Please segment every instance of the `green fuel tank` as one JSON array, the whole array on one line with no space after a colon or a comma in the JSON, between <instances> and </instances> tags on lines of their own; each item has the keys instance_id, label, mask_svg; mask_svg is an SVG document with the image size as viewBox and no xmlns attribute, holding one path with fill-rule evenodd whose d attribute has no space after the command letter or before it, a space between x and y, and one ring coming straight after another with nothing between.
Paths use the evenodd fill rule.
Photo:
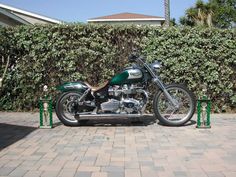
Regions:
<instances>
[{"instance_id":1,"label":"green fuel tank","mask_svg":"<svg viewBox=\"0 0 236 177\"><path fill-rule=\"evenodd\" d=\"M115 76L111 79L110 84L111 85L116 85L131 84L141 82L143 79L143 74L141 70L140 69L128 68L127 69Z\"/></svg>"}]
</instances>

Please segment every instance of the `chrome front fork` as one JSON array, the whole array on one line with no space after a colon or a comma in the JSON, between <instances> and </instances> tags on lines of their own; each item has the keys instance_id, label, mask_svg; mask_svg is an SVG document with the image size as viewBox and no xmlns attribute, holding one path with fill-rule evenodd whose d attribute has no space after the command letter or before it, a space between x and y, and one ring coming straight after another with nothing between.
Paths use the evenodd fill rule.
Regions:
<instances>
[{"instance_id":1,"label":"chrome front fork","mask_svg":"<svg viewBox=\"0 0 236 177\"><path fill-rule=\"evenodd\" d=\"M177 100L172 97L168 92L164 85L160 80L158 77L155 77L153 80L153 81L163 92L166 97L174 107L176 109L180 108L179 107L179 104Z\"/></svg>"}]
</instances>

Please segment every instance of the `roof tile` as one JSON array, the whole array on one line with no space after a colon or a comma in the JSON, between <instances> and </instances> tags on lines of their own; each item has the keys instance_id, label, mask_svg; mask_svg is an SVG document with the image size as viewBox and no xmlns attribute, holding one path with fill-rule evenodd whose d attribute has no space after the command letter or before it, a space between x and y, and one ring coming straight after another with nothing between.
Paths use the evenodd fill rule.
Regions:
<instances>
[{"instance_id":1,"label":"roof tile","mask_svg":"<svg viewBox=\"0 0 236 177\"><path fill-rule=\"evenodd\" d=\"M146 15L133 13L129 13L125 12L127 13L122 13L110 15L106 16L98 17L90 19L91 20L106 19L140 19L144 18L142 19L155 18L162 18L164 17L154 16Z\"/></svg>"}]
</instances>

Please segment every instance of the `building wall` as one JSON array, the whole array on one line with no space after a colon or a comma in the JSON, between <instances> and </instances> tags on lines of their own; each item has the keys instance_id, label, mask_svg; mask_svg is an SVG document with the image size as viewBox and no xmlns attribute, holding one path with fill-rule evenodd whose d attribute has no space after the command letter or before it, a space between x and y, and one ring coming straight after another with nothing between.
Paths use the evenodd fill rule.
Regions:
<instances>
[{"instance_id":1,"label":"building wall","mask_svg":"<svg viewBox=\"0 0 236 177\"><path fill-rule=\"evenodd\" d=\"M9 7L11 9L6 9L4 6L3 9L0 5L0 26L15 26L24 24L27 25L33 24L31 25L38 24L57 24L61 23L60 21L46 17L36 14L31 13L26 11L18 10L20 9L13 10Z\"/></svg>"},{"instance_id":2,"label":"building wall","mask_svg":"<svg viewBox=\"0 0 236 177\"><path fill-rule=\"evenodd\" d=\"M36 18L29 17L29 16L17 13L12 13L23 19L31 24L48 24L51 22L47 22Z\"/></svg>"},{"instance_id":3,"label":"building wall","mask_svg":"<svg viewBox=\"0 0 236 177\"><path fill-rule=\"evenodd\" d=\"M161 23L161 21L101 21L99 22L89 22L89 23L104 24L128 24L143 25L152 25L159 26L163 25Z\"/></svg>"},{"instance_id":4,"label":"building wall","mask_svg":"<svg viewBox=\"0 0 236 177\"><path fill-rule=\"evenodd\" d=\"M8 17L9 16L5 16L5 15L0 13L0 26L14 26L22 24L21 23L13 19Z\"/></svg>"}]
</instances>

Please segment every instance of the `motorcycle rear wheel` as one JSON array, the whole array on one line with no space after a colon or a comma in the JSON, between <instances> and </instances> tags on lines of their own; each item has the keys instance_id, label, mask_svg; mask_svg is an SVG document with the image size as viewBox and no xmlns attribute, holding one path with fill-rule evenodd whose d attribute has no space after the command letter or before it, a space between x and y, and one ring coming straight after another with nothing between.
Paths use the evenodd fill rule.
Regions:
<instances>
[{"instance_id":1,"label":"motorcycle rear wheel","mask_svg":"<svg viewBox=\"0 0 236 177\"><path fill-rule=\"evenodd\" d=\"M62 93L57 100L56 105L55 111L56 111L57 116L62 123L67 126L77 126L79 125L79 121L74 118L76 117L74 117L76 113L78 105L78 99L83 95L77 92L70 91L68 92Z\"/></svg>"},{"instance_id":2,"label":"motorcycle rear wheel","mask_svg":"<svg viewBox=\"0 0 236 177\"><path fill-rule=\"evenodd\" d=\"M172 104L170 102L166 97L164 94L164 92L160 90L160 91L156 93L154 97L153 104L154 113L157 119L163 124L169 126L181 126L188 122L192 117L195 111L196 103L194 94L184 86L183 85L175 84L171 84L166 87L166 88L168 92L174 100L175 102L179 104L179 107L177 108Z\"/></svg>"}]
</instances>

